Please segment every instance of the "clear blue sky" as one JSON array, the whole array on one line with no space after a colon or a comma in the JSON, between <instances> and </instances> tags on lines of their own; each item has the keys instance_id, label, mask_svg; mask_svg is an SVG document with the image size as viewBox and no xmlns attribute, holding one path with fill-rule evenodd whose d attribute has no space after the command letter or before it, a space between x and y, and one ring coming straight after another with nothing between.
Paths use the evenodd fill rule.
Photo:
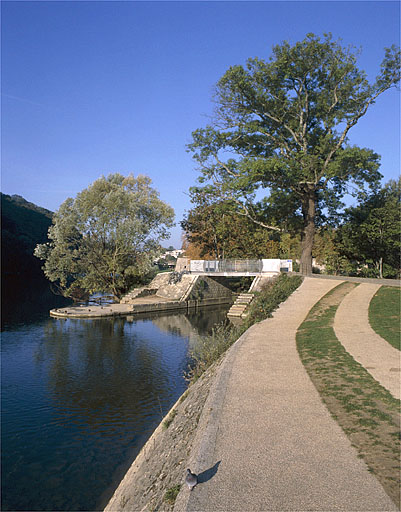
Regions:
<instances>
[{"instance_id":1,"label":"clear blue sky","mask_svg":"<svg viewBox=\"0 0 401 512\"><path fill-rule=\"evenodd\" d=\"M18 194L30 201L54 211L68 196L72 197L103 174L115 172L149 175L162 198L174 207L178 223L189 206L188 188L195 183L198 174L191 156L185 151L193 130L206 124L213 108L211 98L213 86L231 65L242 64L250 57L268 58L273 45L287 39L292 43L303 39L308 32L319 34L330 32L344 43L362 47L359 65L373 81L377 73L384 54L384 47L399 43L400 16L399 3L390 1L234 2L155 2L3 1L1 6L2 22L2 191L7 194ZM350 133L351 143L370 148L381 154L383 181L398 177L400 168L399 91L391 90L384 94ZM171 244L180 248L180 227L172 230Z\"/></svg>"}]
</instances>

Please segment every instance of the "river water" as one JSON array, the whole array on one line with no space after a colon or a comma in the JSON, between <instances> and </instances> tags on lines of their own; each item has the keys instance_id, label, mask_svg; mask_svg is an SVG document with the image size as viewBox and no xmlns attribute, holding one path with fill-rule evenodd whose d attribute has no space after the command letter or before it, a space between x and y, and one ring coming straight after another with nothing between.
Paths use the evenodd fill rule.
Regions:
<instances>
[{"instance_id":1,"label":"river water","mask_svg":"<svg viewBox=\"0 0 401 512\"><path fill-rule=\"evenodd\" d=\"M81 319L55 319L48 316L48 302L41 309L39 297L32 305L34 312L29 314L29 303L3 323L2 341L2 510L49 511L85 510L92 511L101 509L136 455L166 413L187 386L183 376L189 362L189 348L196 343L199 335L209 333L215 324L225 319L227 308L202 309L188 314L174 314L144 318L131 317L99 320Z\"/></svg>"}]
</instances>

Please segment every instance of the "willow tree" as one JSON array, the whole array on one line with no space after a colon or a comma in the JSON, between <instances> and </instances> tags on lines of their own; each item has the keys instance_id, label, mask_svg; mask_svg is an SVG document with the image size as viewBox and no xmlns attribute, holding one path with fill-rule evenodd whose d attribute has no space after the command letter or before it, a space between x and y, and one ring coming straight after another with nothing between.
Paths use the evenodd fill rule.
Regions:
<instances>
[{"instance_id":1,"label":"willow tree","mask_svg":"<svg viewBox=\"0 0 401 512\"><path fill-rule=\"evenodd\" d=\"M237 212L269 230L282 231L284 226L299 226L302 238L301 272L305 274L311 273L313 240L318 220L337 211L350 186L355 190L377 186L381 177L379 170L379 156L372 150L349 145L348 134L381 94L398 83L400 78L400 53L394 46L386 49L380 72L374 83L369 83L364 71L358 69L356 63L357 53L352 47L344 48L328 34L322 39L309 33L304 40L292 46L287 42L273 47L272 56L268 62L258 58L249 59L245 67L239 65L229 68L217 84L215 94L216 109L213 123L192 133L193 141L188 146L199 166L201 187L194 187L195 194L202 189L220 194L221 198L235 204ZM261 190L266 196L260 201Z\"/></svg>"},{"instance_id":2,"label":"willow tree","mask_svg":"<svg viewBox=\"0 0 401 512\"><path fill-rule=\"evenodd\" d=\"M45 261L43 269L46 276L64 296L77 297L83 293L104 292L111 293L118 298L132 286L141 281L151 268L153 260L160 252L159 242L169 236L168 228L173 225L174 212L172 208L160 199L156 190L152 188L150 178L142 175L125 177L117 173L99 179L77 195L75 199L68 198L54 215L48 234L49 242L36 246L35 255Z\"/></svg>"}]
</instances>

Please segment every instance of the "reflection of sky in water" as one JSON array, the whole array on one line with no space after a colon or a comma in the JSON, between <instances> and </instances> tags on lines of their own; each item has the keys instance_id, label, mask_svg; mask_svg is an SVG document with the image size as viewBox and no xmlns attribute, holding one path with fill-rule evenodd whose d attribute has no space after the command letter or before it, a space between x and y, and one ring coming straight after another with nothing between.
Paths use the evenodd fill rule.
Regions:
<instances>
[{"instance_id":1,"label":"reflection of sky in water","mask_svg":"<svg viewBox=\"0 0 401 512\"><path fill-rule=\"evenodd\" d=\"M225 317L225 311L195 311L189 315L172 315L147 319L123 318L98 320L62 319L47 318L36 323L23 324L2 333L2 372L3 510L94 510L103 492L111 486L139 450L161 418L161 409L164 415L186 387L183 375L188 363L188 345L196 342L199 333L203 334Z\"/></svg>"}]
</instances>

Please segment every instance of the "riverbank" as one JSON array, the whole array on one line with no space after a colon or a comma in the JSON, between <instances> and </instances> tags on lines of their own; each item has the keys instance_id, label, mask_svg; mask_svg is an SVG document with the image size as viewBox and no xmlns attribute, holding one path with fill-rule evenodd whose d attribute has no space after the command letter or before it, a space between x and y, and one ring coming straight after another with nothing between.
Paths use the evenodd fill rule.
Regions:
<instances>
[{"instance_id":1,"label":"riverbank","mask_svg":"<svg viewBox=\"0 0 401 512\"><path fill-rule=\"evenodd\" d=\"M295 334L313 304L339 283L307 278L304 283L271 318L256 324L246 331L219 361L213 365L188 390L176 404L145 446L106 507L106 512L162 510L241 510L397 510L392 502L325 407L299 359L295 345ZM186 467L199 474L199 485L191 494L183 484Z\"/></svg>"},{"instance_id":2,"label":"riverbank","mask_svg":"<svg viewBox=\"0 0 401 512\"><path fill-rule=\"evenodd\" d=\"M2 431L2 510L50 510L55 511L100 510L124 475L146 441L160 422L160 409L165 414L187 388L182 377L188 366L188 354L200 336L207 335L215 324L225 321L227 306L204 308L183 313L178 311L101 319L63 319L49 318L49 308L57 308L57 304L44 303L40 315L30 313L30 301L16 303L21 313L16 323L7 325L2 332L2 410L3 414ZM35 309L41 298L32 295L31 300Z\"/></svg>"},{"instance_id":3,"label":"riverbank","mask_svg":"<svg viewBox=\"0 0 401 512\"><path fill-rule=\"evenodd\" d=\"M174 507L174 500L165 498L170 494L178 493L188 463L201 415L216 373L222 362L221 360L209 368L197 381L186 390L169 412L162 420L133 463L105 508L105 512L130 511L149 511L157 510L172 511Z\"/></svg>"},{"instance_id":4,"label":"riverbank","mask_svg":"<svg viewBox=\"0 0 401 512\"><path fill-rule=\"evenodd\" d=\"M180 301L166 299L155 296L150 296L143 298L134 298L130 304L120 303L116 304L81 306L72 306L54 309L49 312L52 317L63 318L103 318L108 317L137 315L149 313L178 311L183 312L201 307L214 306L218 306L233 303L232 297L221 297L200 299L196 300Z\"/></svg>"}]
</instances>

